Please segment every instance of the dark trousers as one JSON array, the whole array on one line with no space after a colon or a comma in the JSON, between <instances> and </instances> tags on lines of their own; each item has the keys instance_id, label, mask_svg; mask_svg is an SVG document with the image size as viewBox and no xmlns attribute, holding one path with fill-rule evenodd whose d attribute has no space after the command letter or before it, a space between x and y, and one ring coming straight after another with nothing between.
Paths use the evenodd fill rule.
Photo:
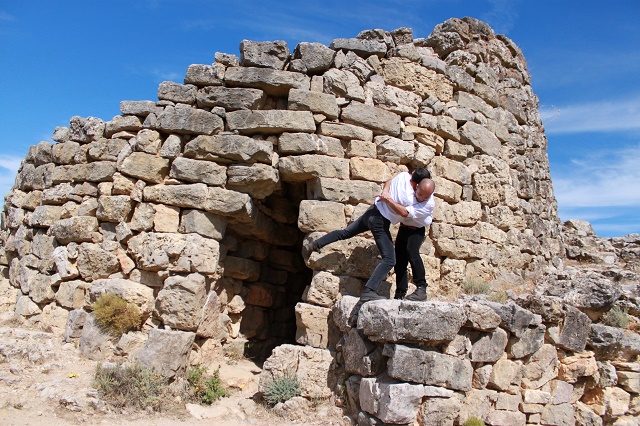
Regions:
<instances>
[{"instance_id":1,"label":"dark trousers","mask_svg":"<svg viewBox=\"0 0 640 426\"><path fill-rule=\"evenodd\" d=\"M320 248L336 241L348 239L363 232L370 231L373 235L377 247L382 257L382 259L374 270L366 285L370 289L377 291L381 283L394 266L396 258L392 238L389 231L390 221L384 217L374 204L361 216L344 229L330 232L317 240L318 245Z\"/></svg>"},{"instance_id":2,"label":"dark trousers","mask_svg":"<svg viewBox=\"0 0 640 426\"><path fill-rule=\"evenodd\" d=\"M396 276L396 295L405 295L408 289L408 264L411 265L413 279L413 283L417 286L426 286L425 270L423 262L420 256L419 251L425 237L425 227L416 228L414 229L400 225L396 240L395 247L396 263L394 269Z\"/></svg>"}]
</instances>

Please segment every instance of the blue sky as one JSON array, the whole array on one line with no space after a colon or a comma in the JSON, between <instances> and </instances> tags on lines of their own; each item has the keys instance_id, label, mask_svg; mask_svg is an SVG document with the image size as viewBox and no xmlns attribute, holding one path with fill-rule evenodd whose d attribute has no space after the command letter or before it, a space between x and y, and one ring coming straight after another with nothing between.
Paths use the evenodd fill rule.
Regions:
<instances>
[{"instance_id":1,"label":"blue sky","mask_svg":"<svg viewBox=\"0 0 640 426\"><path fill-rule=\"evenodd\" d=\"M521 48L526 57L548 136L551 171L562 220L581 219L591 222L597 234L604 237L640 233L640 28L640 2L633 0L598 1L506 0L394 0L306 1L238 0L231 2L211 0L28 0L20 1L0 0L0 197L7 193L14 181L17 167L31 145L50 140L55 126L68 126L71 116L95 116L107 121L118 115L121 100L157 100L157 85L163 81L182 82L189 64L212 64L215 51L236 54L243 39L262 41L285 40L292 51L299 41L329 43L336 38L354 37L364 29L381 28L389 31L401 27L411 27L415 38L428 36L435 26L449 18L471 16L489 23L497 33L505 34Z\"/></svg>"}]
</instances>

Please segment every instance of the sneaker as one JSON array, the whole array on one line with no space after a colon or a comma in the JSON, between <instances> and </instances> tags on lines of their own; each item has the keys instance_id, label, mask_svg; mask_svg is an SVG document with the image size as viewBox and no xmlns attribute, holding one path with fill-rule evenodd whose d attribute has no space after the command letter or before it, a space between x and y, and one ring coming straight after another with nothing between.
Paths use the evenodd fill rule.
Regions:
<instances>
[{"instance_id":1,"label":"sneaker","mask_svg":"<svg viewBox=\"0 0 640 426\"><path fill-rule=\"evenodd\" d=\"M362 291L360 297L360 302L365 302L379 300L383 300L387 299L385 297L380 295L375 291L367 287L365 287Z\"/></svg>"},{"instance_id":2,"label":"sneaker","mask_svg":"<svg viewBox=\"0 0 640 426\"><path fill-rule=\"evenodd\" d=\"M405 297L405 300L410 301L426 301L428 298L426 287L422 286L416 288L416 290L412 293Z\"/></svg>"}]
</instances>

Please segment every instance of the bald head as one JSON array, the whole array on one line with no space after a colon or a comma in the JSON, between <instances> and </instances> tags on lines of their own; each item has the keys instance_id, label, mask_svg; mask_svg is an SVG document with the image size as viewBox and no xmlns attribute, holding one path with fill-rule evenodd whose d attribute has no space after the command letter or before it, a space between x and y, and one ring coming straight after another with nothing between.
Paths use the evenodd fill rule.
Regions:
<instances>
[{"instance_id":1,"label":"bald head","mask_svg":"<svg viewBox=\"0 0 640 426\"><path fill-rule=\"evenodd\" d=\"M435 185L434 181L429 178L423 178L417 185L415 189L415 194L418 201L421 202L428 200L430 196L434 193L435 189Z\"/></svg>"}]
</instances>

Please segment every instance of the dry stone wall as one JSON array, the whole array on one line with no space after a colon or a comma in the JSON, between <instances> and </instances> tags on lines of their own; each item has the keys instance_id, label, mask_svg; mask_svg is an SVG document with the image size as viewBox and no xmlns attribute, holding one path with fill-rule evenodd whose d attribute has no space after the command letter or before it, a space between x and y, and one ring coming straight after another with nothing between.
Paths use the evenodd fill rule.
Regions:
<instances>
[{"instance_id":1,"label":"dry stone wall","mask_svg":"<svg viewBox=\"0 0 640 426\"><path fill-rule=\"evenodd\" d=\"M546 151L547 143L523 54L513 42L476 19L446 20L425 39L414 39L411 29L362 31L356 38L335 39L328 47L318 43L301 43L291 52L285 42L242 41L239 55L216 53L213 65L189 65L183 84L164 82L158 88L158 101L122 101L121 114L110 120L76 117L54 131L53 143L42 142L30 148L4 204L1 235L3 275L17 291L15 314L33 322L66 327L65 339L79 340L82 351L97 359L113 353L135 358L172 376L205 356L209 349L251 339L258 354L268 355L275 346L286 342L300 345L276 347L274 354L286 353L284 365L266 364L265 372L296 369L299 376L314 378L305 397L328 396L342 384L357 385L361 396L397 392L381 374L381 361L389 359L388 375L401 383L399 393L419 401L434 397L421 411L439 413L471 389L475 378L505 393L479 397L488 410L519 406L511 418L535 418L539 411L523 411L517 403L534 404L546 395L533 394L522 401L511 398L516 377L491 377L487 365L512 363L541 351L546 328L538 313L521 329L497 324L476 325L507 309L502 305L471 309L465 306L428 304L428 312L453 321L449 329L403 329L367 322L361 313L357 328L335 319L354 310L335 308L356 296L377 262L378 250L368 234L332 244L310 255L301 253L302 241L347 225L365 211L385 182L399 172L426 166L436 181L436 213L422 252L432 296L455 297L466 280L519 282L550 266L561 266L565 253ZM143 333L128 333L116 343L99 332L90 313L92 303L103 293L116 293L140 308L146 321ZM387 406L362 397L354 405L383 421L400 422ZM407 369L405 359L457 372L452 377L425 378ZM449 343L443 353L402 346L407 342ZM364 309L364 313L387 305L410 311L415 305L389 301ZM356 375L356 379L328 375L335 367ZM394 280L391 275L383 288L391 295ZM338 356L335 348L354 347ZM302 360L313 363L301 373ZM501 417L490 424L510 423Z\"/></svg>"}]
</instances>

